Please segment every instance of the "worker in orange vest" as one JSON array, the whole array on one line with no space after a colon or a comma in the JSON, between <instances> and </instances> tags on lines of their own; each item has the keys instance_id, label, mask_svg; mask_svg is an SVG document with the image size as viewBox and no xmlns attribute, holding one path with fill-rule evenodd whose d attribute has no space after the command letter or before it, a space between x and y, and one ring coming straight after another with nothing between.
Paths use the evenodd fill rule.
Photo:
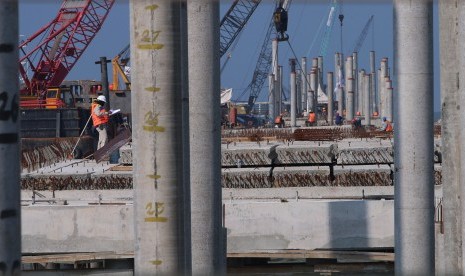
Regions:
<instances>
[{"instance_id":1,"label":"worker in orange vest","mask_svg":"<svg viewBox=\"0 0 465 276\"><path fill-rule=\"evenodd\" d=\"M306 126L312 126L316 125L316 115L311 109L310 112L308 116L308 118L306 122Z\"/></svg>"},{"instance_id":2,"label":"worker in orange vest","mask_svg":"<svg viewBox=\"0 0 465 276\"><path fill-rule=\"evenodd\" d=\"M278 128L283 128L284 126L284 122L283 115L282 114L278 115L275 119L274 124L275 122L275 127Z\"/></svg>"},{"instance_id":3,"label":"worker in orange vest","mask_svg":"<svg viewBox=\"0 0 465 276\"><path fill-rule=\"evenodd\" d=\"M381 130L388 132L392 132L393 131L393 127L391 122L385 117L383 117L383 122L381 128Z\"/></svg>"},{"instance_id":4,"label":"worker in orange vest","mask_svg":"<svg viewBox=\"0 0 465 276\"><path fill-rule=\"evenodd\" d=\"M100 95L94 101L91 106L91 113L93 124L99 135L99 138L97 148L98 150L102 147L107 143L108 139L107 130L109 119L109 112L105 110L104 106L106 102L106 96Z\"/></svg>"}]
</instances>

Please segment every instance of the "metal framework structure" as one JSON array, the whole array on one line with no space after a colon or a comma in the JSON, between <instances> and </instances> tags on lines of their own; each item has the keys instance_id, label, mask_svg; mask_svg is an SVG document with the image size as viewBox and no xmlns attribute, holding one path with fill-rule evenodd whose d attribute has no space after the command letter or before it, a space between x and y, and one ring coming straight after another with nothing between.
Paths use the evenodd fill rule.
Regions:
<instances>
[{"instance_id":1,"label":"metal framework structure","mask_svg":"<svg viewBox=\"0 0 465 276\"><path fill-rule=\"evenodd\" d=\"M120 76L125 85L124 90L131 90L131 84L129 75L125 71L125 67L129 66L130 60L130 44L129 44L121 50L112 60L112 85L111 90L120 90Z\"/></svg>"},{"instance_id":2,"label":"metal framework structure","mask_svg":"<svg viewBox=\"0 0 465 276\"><path fill-rule=\"evenodd\" d=\"M353 52L358 52L363 44L367 35L369 29L373 21L374 16L372 15L369 19L365 25L356 42Z\"/></svg>"},{"instance_id":3,"label":"metal framework structure","mask_svg":"<svg viewBox=\"0 0 465 276\"><path fill-rule=\"evenodd\" d=\"M323 57L323 58L326 56L327 50L331 36L336 16L335 14L337 10L339 5L338 0L332 0L332 3L331 3L325 30L320 46L320 50L319 55Z\"/></svg>"},{"instance_id":4,"label":"metal framework structure","mask_svg":"<svg viewBox=\"0 0 465 276\"><path fill-rule=\"evenodd\" d=\"M258 97L269 74L272 61L272 56L271 35L273 34L277 37L277 33L274 27L274 20L273 16L272 16L260 53L258 57L258 60L254 71L252 80L247 89L250 90L250 95L248 101L248 112L250 112L254 106L255 102ZM287 12L291 3L291 0L286 0L282 6Z\"/></svg>"},{"instance_id":5,"label":"metal framework structure","mask_svg":"<svg viewBox=\"0 0 465 276\"><path fill-rule=\"evenodd\" d=\"M45 93L47 88L59 86L76 63L97 33L100 29L114 3L115 0L64 0L60 9L56 17L49 23L19 45L20 55L20 73L24 83L21 89L21 95L26 95L42 97ZM27 68L31 71L31 76L28 75ZM28 48L32 49L27 52L24 50Z\"/></svg>"},{"instance_id":6,"label":"metal framework structure","mask_svg":"<svg viewBox=\"0 0 465 276\"><path fill-rule=\"evenodd\" d=\"M260 4L261 0L235 0L221 21L220 26L220 57L222 57L227 51L237 36L246 24L256 8Z\"/></svg>"}]
</instances>

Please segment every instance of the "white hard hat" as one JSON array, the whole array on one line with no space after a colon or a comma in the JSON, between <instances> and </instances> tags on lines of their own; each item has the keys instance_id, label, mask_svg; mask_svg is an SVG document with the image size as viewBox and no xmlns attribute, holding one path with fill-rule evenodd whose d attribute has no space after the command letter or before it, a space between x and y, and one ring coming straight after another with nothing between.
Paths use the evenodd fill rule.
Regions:
<instances>
[{"instance_id":1,"label":"white hard hat","mask_svg":"<svg viewBox=\"0 0 465 276\"><path fill-rule=\"evenodd\" d=\"M97 100L101 101L106 103L106 97L103 95L101 95L97 97Z\"/></svg>"}]
</instances>

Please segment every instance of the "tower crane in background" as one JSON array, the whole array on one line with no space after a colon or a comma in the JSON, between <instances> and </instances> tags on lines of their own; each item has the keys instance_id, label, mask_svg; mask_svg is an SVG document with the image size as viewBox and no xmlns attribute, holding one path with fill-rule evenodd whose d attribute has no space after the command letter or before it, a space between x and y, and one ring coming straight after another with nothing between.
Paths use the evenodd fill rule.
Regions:
<instances>
[{"instance_id":1,"label":"tower crane in background","mask_svg":"<svg viewBox=\"0 0 465 276\"><path fill-rule=\"evenodd\" d=\"M354 47L353 52L358 52L362 46L364 42L367 35L369 29L372 24L374 16L372 14L371 16L366 23L359 36Z\"/></svg>"},{"instance_id":2,"label":"tower crane in background","mask_svg":"<svg viewBox=\"0 0 465 276\"><path fill-rule=\"evenodd\" d=\"M326 27L321 41L319 55L323 57L323 59L325 59L327 52L327 50L332 33L333 28L335 21L336 16L335 15L336 13L339 8L339 1L337 0L331 0L330 8L327 21L326 23Z\"/></svg>"},{"instance_id":3,"label":"tower crane in background","mask_svg":"<svg viewBox=\"0 0 465 276\"><path fill-rule=\"evenodd\" d=\"M76 63L102 26L115 0L83 0L79 1L71 0L64 0L58 13L54 19L30 37L24 40L19 46L20 55L19 66L22 82L20 90L22 96L31 96L28 98L45 98L48 89L59 86ZM26 46L30 51L26 52ZM28 75L30 70L31 75Z\"/></svg>"},{"instance_id":4,"label":"tower crane in background","mask_svg":"<svg viewBox=\"0 0 465 276\"><path fill-rule=\"evenodd\" d=\"M220 57L222 57L227 51L248 21L255 10L258 6L262 0L235 0L229 9L224 16L220 23Z\"/></svg>"},{"instance_id":5,"label":"tower crane in background","mask_svg":"<svg viewBox=\"0 0 465 276\"><path fill-rule=\"evenodd\" d=\"M236 39L262 0L234 0L234 1L220 22L220 58L225 54ZM128 54L129 53L130 45L128 45L112 59L113 77L112 90L119 90L119 79L118 75L122 78L125 83L126 87L125 89L130 89L130 78L125 72L124 68L128 68L130 58ZM228 61L231 56L230 52L227 57L228 58L223 65L221 71L223 70Z\"/></svg>"},{"instance_id":6,"label":"tower crane in background","mask_svg":"<svg viewBox=\"0 0 465 276\"><path fill-rule=\"evenodd\" d=\"M273 14L272 18L265 36L258 59L253 75L251 82L247 88L244 93L250 90L250 95L248 101L248 113L252 110L256 100L262 89L264 83L267 78L270 71L272 60L272 54L271 37L272 33L277 36L277 31L273 28L275 25L275 14ZM291 3L291 0L280 0L279 4L281 8L287 12ZM282 37L285 38L285 36Z\"/></svg>"}]
</instances>

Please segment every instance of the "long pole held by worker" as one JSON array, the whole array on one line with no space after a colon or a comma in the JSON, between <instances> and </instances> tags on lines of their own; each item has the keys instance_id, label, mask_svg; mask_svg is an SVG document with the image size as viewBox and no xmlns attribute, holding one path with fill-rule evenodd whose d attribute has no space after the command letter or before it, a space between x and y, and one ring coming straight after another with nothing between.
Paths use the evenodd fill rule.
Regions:
<instances>
[{"instance_id":1,"label":"long pole held by worker","mask_svg":"<svg viewBox=\"0 0 465 276\"><path fill-rule=\"evenodd\" d=\"M92 114L91 114L88 119L82 131L81 132L79 137L70 155L71 157L75 156L73 155L76 148L83 134L87 128L88 125L92 117Z\"/></svg>"}]
</instances>

